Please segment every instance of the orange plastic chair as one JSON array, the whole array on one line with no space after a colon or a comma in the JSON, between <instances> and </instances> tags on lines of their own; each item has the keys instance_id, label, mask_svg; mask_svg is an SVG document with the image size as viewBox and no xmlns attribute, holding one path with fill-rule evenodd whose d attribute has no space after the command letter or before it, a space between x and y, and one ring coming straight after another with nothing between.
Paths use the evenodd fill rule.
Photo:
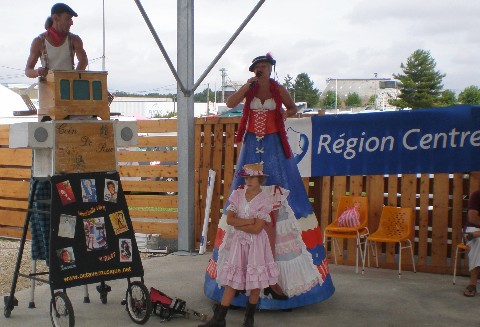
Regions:
<instances>
[{"instance_id":1,"label":"orange plastic chair","mask_svg":"<svg viewBox=\"0 0 480 327\"><path fill-rule=\"evenodd\" d=\"M455 256L454 266L453 281L453 285L455 285L456 280L457 266L457 262L458 254L461 253L465 253L469 251L470 249L469 245L468 247L462 240L462 242L457 244Z\"/></svg>"},{"instance_id":2,"label":"orange plastic chair","mask_svg":"<svg viewBox=\"0 0 480 327\"><path fill-rule=\"evenodd\" d=\"M368 258L368 243L372 241L375 245L375 248L373 252L376 260L376 265L378 269L377 242L386 243L399 243L399 267L398 271L399 279L401 275L402 249L410 248L411 255L414 272L416 272L411 239L413 237L414 227L414 220L412 208L404 208L388 206L384 206L382 212L380 219L378 230L367 237L365 247L366 251L366 255ZM363 269L364 271L365 263L364 261Z\"/></svg>"},{"instance_id":3,"label":"orange plastic chair","mask_svg":"<svg viewBox=\"0 0 480 327\"><path fill-rule=\"evenodd\" d=\"M336 250L340 251L337 239L356 239L356 271L358 274L358 261L359 253L363 264L364 258L364 250L362 250L362 245L369 233L367 225L368 223L368 197L356 196L342 196L339 201L335 220L324 229L324 242L327 243L329 238L331 239L332 247L334 254L335 264L337 264ZM337 225L338 218L345 210L354 206L357 205L359 212L360 225L355 227L341 227Z\"/></svg>"}]
</instances>

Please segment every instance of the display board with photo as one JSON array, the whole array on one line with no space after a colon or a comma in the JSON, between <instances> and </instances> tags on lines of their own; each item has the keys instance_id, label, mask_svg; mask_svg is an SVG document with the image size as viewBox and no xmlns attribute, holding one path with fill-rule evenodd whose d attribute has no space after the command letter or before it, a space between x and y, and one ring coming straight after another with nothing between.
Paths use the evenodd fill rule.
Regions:
<instances>
[{"instance_id":1,"label":"display board with photo","mask_svg":"<svg viewBox=\"0 0 480 327\"><path fill-rule=\"evenodd\" d=\"M76 216L72 216L65 214L61 214L59 223L58 236L61 237L70 238L74 238L75 234L76 222Z\"/></svg>"},{"instance_id":2,"label":"display board with photo","mask_svg":"<svg viewBox=\"0 0 480 327\"><path fill-rule=\"evenodd\" d=\"M118 181L114 180L106 179L105 180L104 197L104 201L112 202L115 203L117 202L118 192Z\"/></svg>"},{"instance_id":3,"label":"display board with photo","mask_svg":"<svg viewBox=\"0 0 480 327\"><path fill-rule=\"evenodd\" d=\"M97 172L73 174L56 175L51 178L52 185L56 186L57 192L52 193L51 220L50 269L51 282L54 288L64 288L94 283L121 278L142 277L144 273L130 216L118 173ZM103 190L99 190L99 185L103 186Z\"/></svg>"},{"instance_id":4,"label":"display board with photo","mask_svg":"<svg viewBox=\"0 0 480 327\"><path fill-rule=\"evenodd\" d=\"M81 179L82 193L82 198L83 202L97 202L97 195L96 190L95 179L85 178L87 179Z\"/></svg>"}]
</instances>

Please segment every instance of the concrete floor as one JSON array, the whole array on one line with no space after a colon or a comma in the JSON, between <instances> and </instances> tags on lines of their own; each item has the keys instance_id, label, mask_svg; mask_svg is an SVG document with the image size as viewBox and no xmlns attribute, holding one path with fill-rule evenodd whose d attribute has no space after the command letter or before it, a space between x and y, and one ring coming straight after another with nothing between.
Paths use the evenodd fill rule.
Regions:
<instances>
[{"instance_id":1,"label":"concrete floor","mask_svg":"<svg viewBox=\"0 0 480 327\"><path fill-rule=\"evenodd\" d=\"M338 266L331 263L330 268L336 291L331 298L323 302L286 312L282 311L262 311L255 314L255 326L333 326L477 326L480 321L478 310L480 303L480 295L473 298L465 298L462 293L467 281L467 277L457 277L457 284L452 286L452 276L420 273L404 271L400 280L396 270L367 269L364 275L355 273L355 268L350 266ZM192 255L184 253L176 253L161 257L155 257L144 261L145 283L148 288L154 287L174 298L180 298L186 301L188 308L211 315L211 309L213 302L203 295L203 277L210 255ZM74 308L76 326L100 327L137 326L129 317L125 309L120 303L125 294L127 283L125 279L107 282L113 287L108 296L108 303L102 305L94 286L89 286L91 303L87 304L83 303L84 291L82 286L66 290ZM0 317L0 326L5 327L51 326L49 310L50 290L46 284L35 289L35 309L28 309L29 290L23 290L15 294L20 303L11 313L11 318ZM166 326L196 326L202 322L195 317L188 319L181 317L175 317L171 321L161 323ZM229 310L227 317L227 326L242 326L244 309ZM158 316L152 315L144 326L158 326L161 322Z\"/></svg>"}]
</instances>

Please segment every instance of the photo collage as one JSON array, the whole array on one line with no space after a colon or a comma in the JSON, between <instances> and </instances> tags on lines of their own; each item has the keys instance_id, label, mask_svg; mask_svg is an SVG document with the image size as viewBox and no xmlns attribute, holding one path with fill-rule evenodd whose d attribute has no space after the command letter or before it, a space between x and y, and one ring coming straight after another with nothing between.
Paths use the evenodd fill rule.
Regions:
<instances>
[{"instance_id":1,"label":"photo collage","mask_svg":"<svg viewBox=\"0 0 480 327\"><path fill-rule=\"evenodd\" d=\"M114 206L116 210L112 212L107 212L105 203L117 203L118 198L119 184L118 180L103 178L100 187L96 182L99 178L81 178L79 183L72 178L59 182L55 185L59 199L64 209L60 209L58 231L59 247L54 250L59 261L60 271L77 268L76 256L80 256L86 253L98 253L98 261L105 261L106 256L111 257L119 262L132 262L132 241L131 236L133 232L127 233L129 229L125 212L120 205ZM79 239L83 240L81 245L77 244ZM110 247L116 248L110 249L108 241L111 237ZM110 250L109 256L104 254ZM75 185L79 186L78 190L74 188ZM111 255L114 251L118 255Z\"/></svg>"}]
</instances>

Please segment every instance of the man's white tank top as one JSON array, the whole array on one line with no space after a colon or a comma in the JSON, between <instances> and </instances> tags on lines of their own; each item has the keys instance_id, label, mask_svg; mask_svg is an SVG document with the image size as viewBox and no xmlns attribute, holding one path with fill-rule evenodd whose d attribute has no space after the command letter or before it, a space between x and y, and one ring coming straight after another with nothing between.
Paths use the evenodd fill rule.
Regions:
<instances>
[{"instance_id":1,"label":"man's white tank top","mask_svg":"<svg viewBox=\"0 0 480 327\"><path fill-rule=\"evenodd\" d=\"M44 39L45 43L45 49L47 53L48 59L48 70L73 70L72 63L71 52L69 38L71 36L68 36L63 44L58 47L51 45L48 40ZM41 56L42 67L43 66L45 67L46 64L44 56Z\"/></svg>"}]
</instances>

